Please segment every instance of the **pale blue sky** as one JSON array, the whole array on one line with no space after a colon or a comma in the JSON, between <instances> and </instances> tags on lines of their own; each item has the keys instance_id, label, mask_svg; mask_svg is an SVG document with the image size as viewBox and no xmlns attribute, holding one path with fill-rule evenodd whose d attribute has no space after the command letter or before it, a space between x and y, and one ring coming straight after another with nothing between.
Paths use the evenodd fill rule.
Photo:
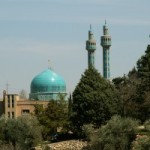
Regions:
<instances>
[{"instance_id":1,"label":"pale blue sky","mask_svg":"<svg viewBox=\"0 0 150 150\"><path fill-rule=\"evenodd\" d=\"M112 37L112 44L110 56L111 58L111 78L112 78L126 74L136 65L136 61L144 54L148 43L150 43L149 35L150 33L150 0L0 0L0 66L1 70L0 77L0 92L1 94L3 89L6 89L7 80L9 84L9 92L14 93L18 93L22 88L29 92L30 90L30 83L33 77L48 67L48 59L51 60L52 68L59 74L63 76L67 84L67 91L71 93L81 77L81 75L87 67L87 52L85 49L85 42L88 37L88 31L91 23L97 42L97 49L95 54L96 60L95 58L96 67L102 75L102 48L100 45L100 37L102 34L102 28L106 18L109 29L109 32Z\"/></svg>"}]
</instances>

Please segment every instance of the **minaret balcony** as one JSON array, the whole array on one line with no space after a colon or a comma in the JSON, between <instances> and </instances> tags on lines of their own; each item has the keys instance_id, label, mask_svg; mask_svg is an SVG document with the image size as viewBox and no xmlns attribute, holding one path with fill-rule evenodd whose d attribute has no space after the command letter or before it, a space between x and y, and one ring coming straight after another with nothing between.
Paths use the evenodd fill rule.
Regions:
<instances>
[{"instance_id":1,"label":"minaret balcony","mask_svg":"<svg viewBox=\"0 0 150 150\"><path fill-rule=\"evenodd\" d=\"M86 45L86 49L89 50L96 50L96 45Z\"/></svg>"},{"instance_id":2,"label":"minaret balcony","mask_svg":"<svg viewBox=\"0 0 150 150\"><path fill-rule=\"evenodd\" d=\"M102 41L101 44L103 46L111 46L111 41Z\"/></svg>"}]
</instances>

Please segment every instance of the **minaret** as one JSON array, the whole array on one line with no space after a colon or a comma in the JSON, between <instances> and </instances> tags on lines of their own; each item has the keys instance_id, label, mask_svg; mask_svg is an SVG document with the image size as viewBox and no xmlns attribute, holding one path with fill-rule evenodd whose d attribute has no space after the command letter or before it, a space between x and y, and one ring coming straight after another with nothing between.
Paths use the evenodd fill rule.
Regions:
<instances>
[{"instance_id":1,"label":"minaret","mask_svg":"<svg viewBox=\"0 0 150 150\"><path fill-rule=\"evenodd\" d=\"M91 25L90 24L90 29L88 33L88 40L86 42L86 49L88 52L88 69L90 67L94 67L95 65L95 60L94 53L96 49L96 40L94 39L94 35L92 31Z\"/></svg>"},{"instance_id":2,"label":"minaret","mask_svg":"<svg viewBox=\"0 0 150 150\"><path fill-rule=\"evenodd\" d=\"M105 20L105 25L103 27L103 36L101 36L101 45L103 48L103 77L106 79L110 79L110 57L109 53L110 53L111 40L111 36L109 36L108 29L107 24L106 26L106 22Z\"/></svg>"}]
</instances>

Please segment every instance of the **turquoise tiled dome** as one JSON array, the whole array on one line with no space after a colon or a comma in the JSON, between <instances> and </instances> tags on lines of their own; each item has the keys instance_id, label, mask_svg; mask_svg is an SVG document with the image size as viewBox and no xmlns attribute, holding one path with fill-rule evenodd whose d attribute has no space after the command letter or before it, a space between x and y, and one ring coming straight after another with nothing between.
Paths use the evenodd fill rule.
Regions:
<instances>
[{"instance_id":1,"label":"turquoise tiled dome","mask_svg":"<svg viewBox=\"0 0 150 150\"><path fill-rule=\"evenodd\" d=\"M65 81L60 75L56 74L53 70L49 69L47 69L36 76L34 77L31 83L30 90L30 99L35 100L51 100L51 99L55 100L57 99L59 94L67 95L66 94L66 85Z\"/></svg>"},{"instance_id":2,"label":"turquoise tiled dome","mask_svg":"<svg viewBox=\"0 0 150 150\"><path fill-rule=\"evenodd\" d=\"M36 76L34 77L31 83L31 93L44 92L65 92L66 90L66 85L65 81L61 76L57 74L53 71L51 69L47 69Z\"/></svg>"}]
</instances>

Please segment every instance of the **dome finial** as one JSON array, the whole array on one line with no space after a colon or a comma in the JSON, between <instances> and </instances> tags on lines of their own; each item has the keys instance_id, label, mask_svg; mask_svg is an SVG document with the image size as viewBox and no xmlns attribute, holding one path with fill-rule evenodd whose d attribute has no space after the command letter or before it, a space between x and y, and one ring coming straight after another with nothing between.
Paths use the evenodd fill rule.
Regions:
<instances>
[{"instance_id":1,"label":"dome finial","mask_svg":"<svg viewBox=\"0 0 150 150\"><path fill-rule=\"evenodd\" d=\"M48 69L51 69L51 62L49 58L48 63Z\"/></svg>"}]
</instances>

